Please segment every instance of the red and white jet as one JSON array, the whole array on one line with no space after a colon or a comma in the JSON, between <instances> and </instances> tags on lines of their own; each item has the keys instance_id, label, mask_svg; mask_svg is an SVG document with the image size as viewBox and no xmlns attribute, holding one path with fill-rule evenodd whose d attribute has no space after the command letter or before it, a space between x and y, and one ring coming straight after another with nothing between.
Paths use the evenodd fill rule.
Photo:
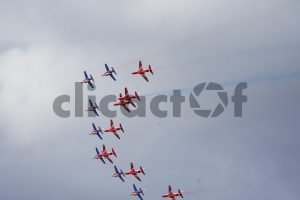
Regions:
<instances>
[{"instance_id":1,"label":"red and white jet","mask_svg":"<svg viewBox=\"0 0 300 200\"><path fill-rule=\"evenodd\" d=\"M121 130L124 134L124 130L121 123L120 122L119 127L115 127L112 118L110 121L110 127L107 129L103 131L106 132L110 132L114 134L119 140L120 138L120 137L117 133L117 131Z\"/></svg>"},{"instance_id":2,"label":"red and white jet","mask_svg":"<svg viewBox=\"0 0 300 200\"><path fill-rule=\"evenodd\" d=\"M114 155L116 158L117 156L114 149L112 147L112 151L111 152L107 152L105 145L103 145L103 150L102 148L101 154L99 151L97 147L96 148L96 154L97 152L96 157L95 155L93 159L100 159L105 165L105 162L103 158L107 159L109 162L113 164L113 162L110 157L110 156Z\"/></svg>"},{"instance_id":3,"label":"red and white jet","mask_svg":"<svg viewBox=\"0 0 300 200\"><path fill-rule=\"evenodd\" d=\"M136 91L133 95L132 95L128 93L128 90L126 86L125 89L125 93L123 97L121 93L120 96L118 99L120 101L132 101L134 99L138 99L140 102L140 99Z\"/></svg>"},{"instance_id":4,"label":"red and white jet","mask_svg":"<svg viewBox=\"0 0 300 200\"><path fill-rule=\"evenodd\" d=\"M146 75L146 72L150 72L153 76L153 72L150 64L147 70L146 68L144 71L142 64L141 60L140 62L139 60L139 67L138 71L132 72L132 74L138 74L142 76L147 82L149 81Z\"/></svg>"},{"instance_id":5,"label":"red and white jet","mask_svg":"<svg viewBox=\"0 0 300 200\"><path fill-rule=\"evenodd\" d=\"M133 163L130 163L130 167L131 167L130 171L126 172L125 175L133 175L137 180L141 181L140 176L139 178L138 174L141 173L145 175L144 169L140 166L139 170L135 170L134 167Z\"/></svg>"},{"instance_id":6,"label":"red and white jet","mask_svg":"<svg viewBox=\"0 0 300 200\"><path fill-rule=\"evenodd\" d=\"M131 99L129 100L120 100L113 105L116 106L121 106L128 112L130 112L130 109L126 106L130 104L134 107L135 107L137 106L133 103ZM122 99L122 94L120 94L119 97L120 98Z\"/></svg>"},{"instance_id":7,"label":"red and white jet","mask_svg":"<svg viewBox=\"0 0 300 200\"><path fill-rule=\"evenodd\" d=\"M169 198L173 200L176 200L176 197L181 196L179 197L183 198L183 194L182 193L184 192L179 189L178 188L178 192L177 193L173 193L172 190L171 186L169 185L168 189L168 193L161 196L164 198Z\"/></svg>"}]
</instances>

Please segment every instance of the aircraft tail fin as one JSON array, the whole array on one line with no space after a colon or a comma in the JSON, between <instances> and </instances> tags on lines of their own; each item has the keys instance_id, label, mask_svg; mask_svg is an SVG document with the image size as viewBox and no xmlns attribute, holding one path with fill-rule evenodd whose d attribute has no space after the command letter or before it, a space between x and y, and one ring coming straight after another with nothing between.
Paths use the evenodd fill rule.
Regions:
<instances>
[{"instance_id":1,"label":"aircraft tail fin","mask_svg":"<svg viewBox=\"0 0 300 200\"><path fill-rule=\"evenodd\" d=\"M144 193L142 189L140 187L139 191L144 197Z\"/></svg>"},{"instance_id":2,"label":"aircraft tail fin","mask_svg":"<svg viewBox=\"0 0 300 200\"><path fill-rule=\"evenodd\" d=\"M140 168L141 173L143 173L145 175L144 169L141 167Z\"/></svg>"},{"instance_id":3,"label":"aircraft tail fin","mask_svg":"<svg viewBox=\"0 0 300 200\"><path fill-rule=\"evenodd\" d=\"M121 131L122 129L123 134L124 132L124 130L121 123L120 122L120 126L119 124Z\"/></svg>"},{"instance_id":4,"label":"aircraft tail fin","mask_svg":"<svg viewBox=\"0 0 300 200\"><path fill-rule=\"evenodd\" d=\"M117 74L114 68L112 66L111 69L112 67L112 71L116 76Z\"/></svg>"},{"instance_id":5,"label":"aircraft tail fin","mask_svg":"<svg viewBox=\"0 0 300 200\"><path fill-rule=\"evenodd\" d=\"M120 174L124 176L125 178L125 174L121 168L120 170Z\"/></svg>"},{"instance_id":6,"label":"aircraft tail fin","mask_svg":"<svg viewBox=\"0 0 300 200\"><path fill-rule=\"evenodd\" d=\"M98 126L98 130L102 135L103 133L103 132L101 128L99 127L101 126Z\"/></svg>"},{"instance_id":7,"label":"aircraft tail fin","mask_svg":"<svg viewBox=\"0 0 300 200\"><path fill-rule=\"evenodd\" d=\"M153 76L153 72L150 64L148 69L151 73Z\"/></svg>"},{"instance_id":8,"label":"aircraft tail fin","mask_svg":"<svg viewBox=\"0 0 300 200\"><path fill-rule=\"evenodd\" d=\"M183 198L183 194L181 193L184 192L179 189L178 192L181 198Z\"/></svg>"},{"instance_id":9,"label":"aircraft tail fin","mask_svg":"<svg viewBox=\"0 0 300 200\"><path fill-rule=\"evenodd\" d=\"M115 157L117 157L115 150L112 148L112 152Z\"/></svg>"},{"instance_id":10,"label":"aircraft tail fin","mask_svg":"<svg viewBox=\"0 0 300 200\"><path fill-rule=\"evenodd\" d=\"M90 73L90 79L94 82L95 82L93 77Z\"/></svg>"},{"instance_id":11,"label":"aircraft tail fin","mask_svg":"<svg viewBox=\"0 0 300 200\"><path fill-rule=\"evenodd\" d=\"M103 139L100 134L100 133L103 134L102 130L101 130L100 126L98 126L98 130L96 128L97 133L98 131L97 135L100 139L100 140L104 140Z\"/></svg>"},{"instance_id":12,"label":"aircraft tail fin","mask_svg":"<svg viewBox=\"0 0 300 200\"><path fill-rule=\"evenodd\" d=\"M137 92L135 92L135 96L140 102L139 94L138 96Z\"/></svg>"}]
</instances>

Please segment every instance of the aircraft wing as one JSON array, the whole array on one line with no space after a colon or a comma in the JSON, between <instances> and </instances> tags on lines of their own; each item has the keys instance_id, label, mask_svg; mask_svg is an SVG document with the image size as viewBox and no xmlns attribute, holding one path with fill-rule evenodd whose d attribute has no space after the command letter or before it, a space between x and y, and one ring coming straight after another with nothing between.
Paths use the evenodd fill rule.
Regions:
<instances>
[{"instance_id":1,"label":"aircraft wing","mask_svg":"<svg viewBox=\"0 0 300 200\"><path fill-rule=\"evenodd\" d=\"M120 136L115 132L113 132L114 135L119 139L120 139Z\"/></svg>"},{"instance_id":2,"label":"aircraft wing","mask_svg":"<svg viewBox=\"0 0 300 200\"><path fill-rule=\"evenodd\" d=\"M97 129L94 123L92 123L92 124L94 131L97 131Z\"/></svg>"},{"instance_id":3,"label":"aircraft wing","mask_svg":"<svg viewBox=\"0 0 300 200\"><path fill-rule=\"evenodd\" d=\"M116 81L115 76L114 78L113 74L109 74L111 78L115 81Z\"/></svg>"},{"instance_id":4,"label":"aircraft wing","mask_svg":"<svg viewBox=\"0 0 300 200\"><path fill-rule=\"evenodd\" d=\"M101 135L97 132L96 134L100 139L101 141L102 139Z\"/></svg>"},{"instance_id":5,"label":"aircraft wing","mask_svg":"<svg viewBox=\"0 0 300 200\"><path fill-rule=\"evenodd\" d=\"M143 199L140 194L139 192L137 195L138 196L140 200L144 200Z\"/></svg>"},{"instance_id":6,"label":"aircraft wing","mask_svg":"<svg viewBox=\"0 0 300 200\"><path fill-rule=\"evenodd\" d=\"M129 108L125 105L122 105L123 108L128 112L130 112Z\"/></svg>"},{"instance_id":7,"label":"aircraft wing","mask_svg":"<svg viewBox=\"0 0 300 200\"><path fill-rule=\"evenodd\" d=\"M137 188L135 184L133 184L134 191L137 192L138 192Z\"/></svg>"},{"instance_id":8,"label":"aircraft wing","mask_svg":"<svg viewBox=\"0 0 300 200\"><path fill-rule=\"evenodd\" d=\"M135 178L139 181L141 181L140 177L138 175L134 175Z\"/></svg>"},{"instance_id":9,"label":"aircraft wing","mask_svg":"<svg viewBox=\"0 0 300 200\"><path fill-rule=\"evenodd\" d=\"M136 105L131 101L130 103L132 106L136 108Z\"/></svg>"},{"instance_id":10,"label":"aircraft wing","mask_svg":"<svg viewBox=\"0 0 300 200\"><path fill-rule=\"evenodd\" d=\"M109 72L110 71L108 66L109 65L105 64L106 71Z\"/></svg>"},{"instance_id":11,"label":"aircraft wing","mask_svg":"<svg viewBox=\"0 0 300 200\"><path fill-rule=\"evenodd\" d=\"M96 110L95 108L93 111L98 117L99 115Z\"/></svg>"},{"instance_id":12,"label":"aircraft wing","mask_svg":"<svg viewBox=\"0 0 300 200\"><path fill-rule=\"evenodd\" d=\"M144 79L148 82L149 81L146 75L145 74L141 74Z\"/></svg>"},{"instance_id":13,"label":"aircraft wing","mask_svg":"<svg viewBox=\"0 0 300 200\"><path fill-rule=\"evenodd\" d=\"M104 165L105 163L105 162L101 156L98 155L100 154L98 148L96 146L96 151L97 155L99 158L103 163Z\"/></svg>"},{"instance_id":14,"label":"aircraft wing","mask_svg":"<svg viewBox=\"0 0 300 200\"><path fill-rule=\"evenodd\" d=\"M89 100L89 104L91 108L93 108L93 104L90 98Z\"/></svg>"},{"instance_id":15,"label":"aircraft wing","mask_svg":"<svg viewBox=\"0 0 300 200\"><path fill-rule=\"evenodd\" d=\"M113 164L113 162L110 158L110 157L107 156L106 158L109 162Z\"/></svg>"},{"instance_id":16,"label":"aircraft wing","mask_svg":"<svg viewBox=\"0 0 300 200\"><path fill-rule=\"evenodd\" d=\"M97 147L96 146L96 152L98 156L100 153Z\"/></svg>"},{"instance_id":17,"label":"aircraft wing","mask_svg":"<svg viewBox=\"0 0 300 200\"><path fill-rule=\"evenodd\" d=\"M86 71L84 71L85 79L89 80L87 79L89 79Z\"/></svg>"},{"instance_id":18,"label":"aircraft wing","mask_svg":"<svg viewBox=\"0 0 300 200\"><path fill-rule=\"evenodd\" d=\"M116 166L114 166L114 167L116 174L119 174L119 172Z\"/></svg>"},{"instance_id":19,"label":"aircraft wing","mask_svg":"<svg viewBox=\"0 0 300 200\"><path fill-rule=\"evenodd\" d=\"M120 173L119 175L118 173L118 177L123 181L121 182L125 182L125 181Z\"/></svg>"},{"instance_id":20,"label":"aircraft wing","mask_svg":"<svg viewBox=\"0 0 300 200\"><path fill-rule=\"evenodd\" d=\"M88 85L89 84L91 88L94 88L93 83L92 85L91 81L88 81Z\"/></svg>"},{"instance_id":21,"label":"aircraft wing","mask_svg":"<svg viewBox=\"0 0 300 200\"><path fill-rule=\"evenodd\" d=\"M101 156L100 159L103 163L104 164L106 164L103 158Z\"/></svg>"}]
</instances>

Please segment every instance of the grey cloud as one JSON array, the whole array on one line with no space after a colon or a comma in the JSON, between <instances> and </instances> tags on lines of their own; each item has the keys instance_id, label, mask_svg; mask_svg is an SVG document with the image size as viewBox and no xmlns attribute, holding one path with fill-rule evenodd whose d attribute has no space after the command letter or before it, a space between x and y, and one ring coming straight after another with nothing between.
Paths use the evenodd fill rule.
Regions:
<instances>
[{"instance_id":1,"label":"grey cloud","mask_svg":"<svg viewBox=\"0 0 300 200\"><path fill-rule=\"evenodd\" d=\"M52 102L57 95L71 94L71 104L66 106L74 116L74 82L82 80L82 70L87 70L96 77L97 90L90 92L84 89L85 101L87 95L96 95L98 100L103 96L121 92L126 87L141 94L154 94L176 88L190 88L201 82L212 82L227 83L225 89L231 95L238 80L252 80L256 77L263 81L250 81L247 89L248 103L244 105L243 118L233 117L233 106L230 101L227 109L217 119L206 119L195 116L188 106L183 106L183 117L179 119L168 118L158 119L151 115L146 118L136 118L130 119L120 116L114 120L122 123L126 131L118 142L108 134L103 141L109 147L115 147L119 156L115 163L124 170L128 169L131 161L144 166L147 174L139 185L147 189L145 199L159 199L169 183L187 192L186 199L281 199L294 200L299 199L298 183L299 149L299 76L291 76L275 79L267 78L296 72L299 68L299 2L291 0L261 1L174 1L141 1L85 1L13 1L1 2L0 65L1 79L0 150L1 199L90 199L94 198L113 199L127 198L132 186L136 181L129 176L125 185L110 177L112 170L110 166L91 159L95 152L94 148L103 144L98 138L88 135L93 122L104 128L108 126L109 118L58 118L52 111ZM140 58L146 64L153 64L155 76L149 76L150 84L146 83L139 77L130 76L130 72L136 68ZM100 76L105 61L114 66L118 72L116 84ZM208 107L216 102L212 95L204 101ZM25 97L27 102L16 101ZM18 91L8 90L17 87ZM165 105L169 112L171 106Z\"/></svg>"}]
</instances>

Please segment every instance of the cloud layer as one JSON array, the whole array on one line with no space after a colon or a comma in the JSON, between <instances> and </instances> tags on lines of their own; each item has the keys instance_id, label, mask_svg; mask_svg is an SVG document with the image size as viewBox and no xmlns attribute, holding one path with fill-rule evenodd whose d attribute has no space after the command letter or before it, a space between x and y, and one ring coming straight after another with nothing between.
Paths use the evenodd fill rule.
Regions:
<instances>
[{"instance_id":1,"label":"cloud layer","mask_svg":"<svg viewBox=\"0 0 300 200\"><path fill-rule=\"evenodd\" d=\"M300 31L299 24L300 3L293 0L273 0L241 2L236 0L218 1L157 1L71 1L10 1L0 3L0 96L0 176L0 199L92 199L96 198L111 199L127 198L135 179L128 177L126 185L110 177L113 168L91 159L94 154L94 148L103 144L89 134L92 121L104 128L108 126L109 118L74 118L74 82L83 80L83 69L93 74L96 79L97 90L91 92L84 89L84 102L86 107L87 95L95 95L98 101L107 94L118 94L126 86L132 91L137 91L142 95L168 93L175 88L191 88L201 82L220 82L229 95L233 95L235 85L240 81L248 81L248 89L244 91L249 101L243 106L243 118L234 118L232 101L220 118L206 119L195 116L186 102L182 109L182 117L159 119L148 113L147 118L126 118L119 115L115 120L123 124L126 131L119 142L107 135L103 142L109 147L115 147L119 156L115 163L124 170L128 169L131 161L144 166L147 174L139 185L146 188L146 199L157 199L166 191L169 184L186 191L186 199L281 199L294 200L299 199L299 145L299 72ZM64 104L64 108L71 110L71 117L66 119L59 118L52 110L53 99L62 94L71 95L71 104ZM149 77L151 83L146 83L139 77L130 76L130 72L136 69L139 59L153 66L156 75ZM105 62L118 70L117 83L100 76ZM216 101L212 95L203 100L203 106L212 105ZM161 105L171 113L171 104Z\"/></svg>"}]
</instances>

